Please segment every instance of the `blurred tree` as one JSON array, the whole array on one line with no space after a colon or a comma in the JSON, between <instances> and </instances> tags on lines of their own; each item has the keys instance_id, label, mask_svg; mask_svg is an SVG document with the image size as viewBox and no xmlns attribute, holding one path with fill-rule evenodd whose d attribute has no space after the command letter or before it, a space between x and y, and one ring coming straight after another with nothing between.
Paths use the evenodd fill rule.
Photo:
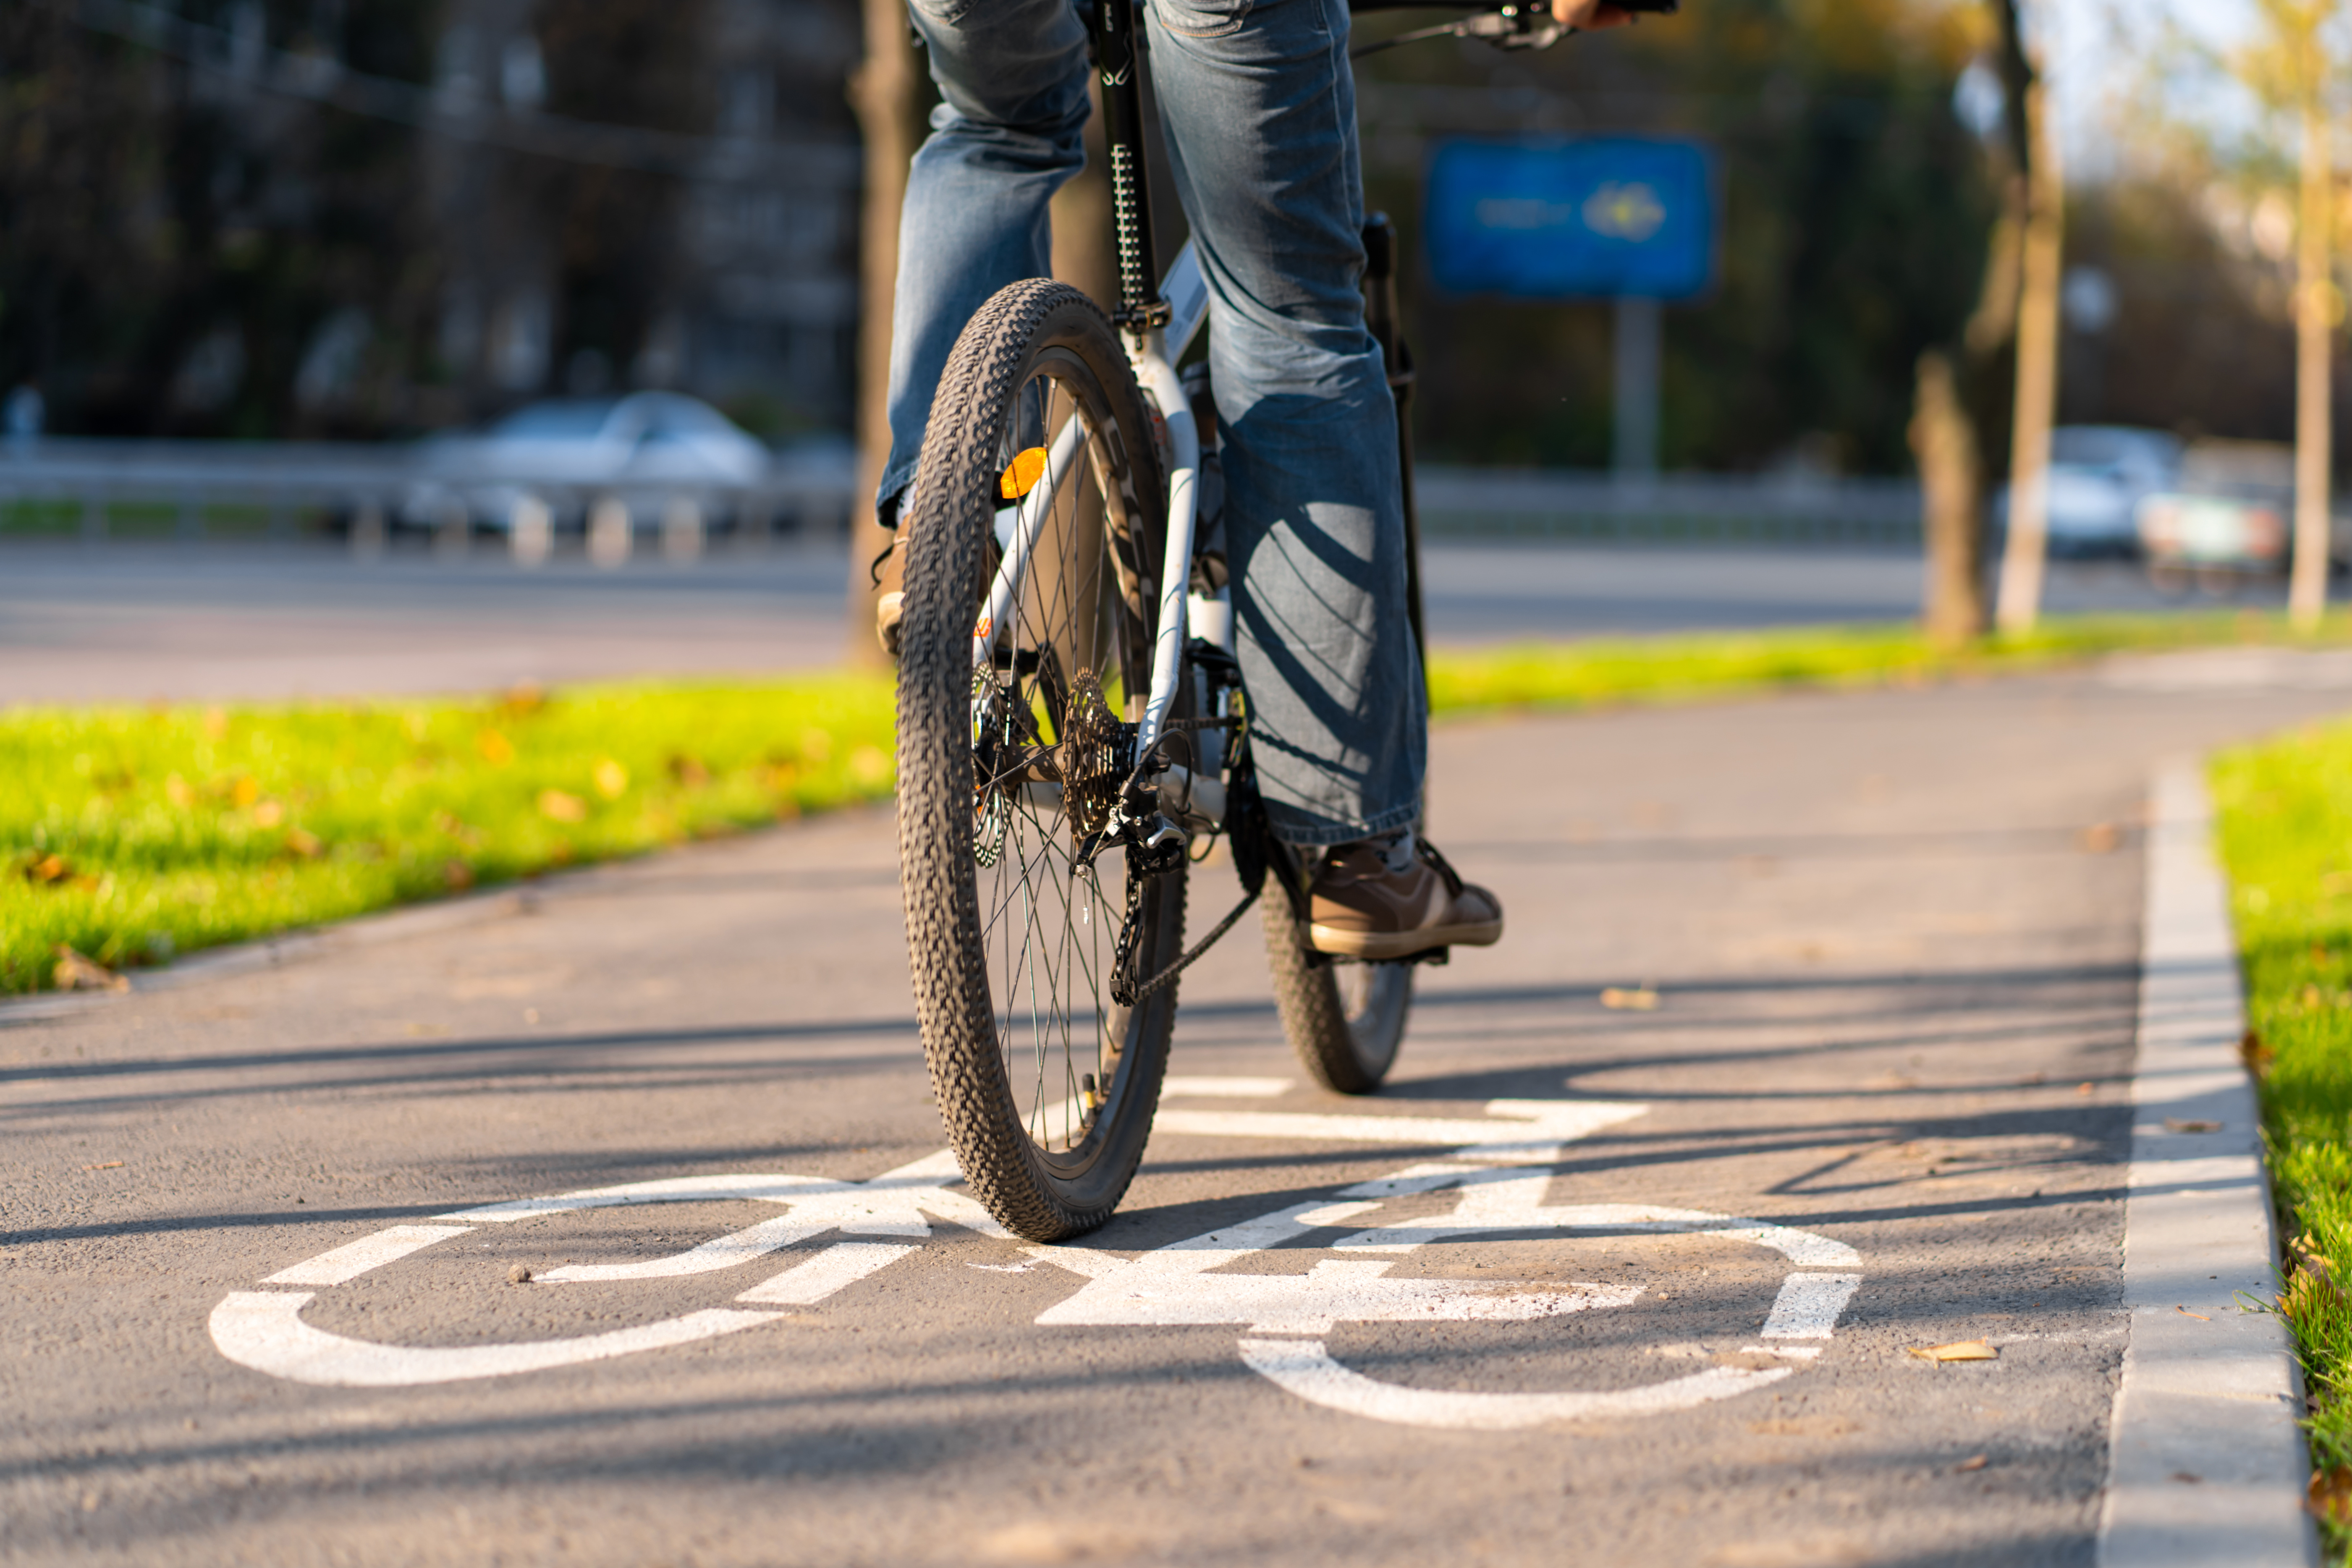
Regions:
<instances>
[{"instance_id":1,"label":"blurred tree","mask_svg":"<svg viewBox=\"0 0 2352 1568\"><path fill-rule=\"evenodd\" d=\"M1707 5L1533 56L1503 55L1472 43L1401 48L1366 61L1361 81L1371 205L1412 213L1427 139L1445 132L1514 136L1622 132L1700 136L1717 149L1724 188L1721 286L1710 299L1667 310L1661 457L1667 467L1753 471L1782 465L1869 472L1899 472L1908 466L1905 397L1921 348L1950 339L1973 306L1997 194L1977 142L1953 113L1953 87L1985 30L1976 8L1911 0L1713 0ZM1419 437L1432 460L1601 467L1608 458L1611 347L1608 306L1444 300L1427 288L1408 247L1407 290L1421 376Z\"/></svg>"},{"instance_id":2,"label":"blurred tree","mask_svg":"<svg viewBox=\"0 0 2352 1568\"><path fill-rule=\"evenodd\" d=\"M555 389L592 395L634 381L667 381L658 366L641 364L650 345L658 353L663 304L675 296L687 249L679 233L681 183L667 174L537 158L508 158L504 179L536 207L529 232L554 236L556 281L549 373ZM576 119L689 135L708 134L711 127L710 63L705 58L710 0L537 0L530 25L544 58L547 110Z\"/></svg>"},{"instance_id":3,"label":"blurred tree","mask_svg":"<svg viewBox=\"0 0 2352 1568\"><path fill-rule=\"evenodd\" d=\"M5 93L0 190L0 380L40 384L55 427L96 433L236 435L362 433L403 420L404 390L422 365L432 279L414 255L424 193L409 130L254 88L257 57L265 48L322 55L375 75L423 80L433 7L408 1L189 0L178 9L193 42L183 54L152 53L79 28L59 7L0 6L0 93Z\"/></svg>"}]
</instances>

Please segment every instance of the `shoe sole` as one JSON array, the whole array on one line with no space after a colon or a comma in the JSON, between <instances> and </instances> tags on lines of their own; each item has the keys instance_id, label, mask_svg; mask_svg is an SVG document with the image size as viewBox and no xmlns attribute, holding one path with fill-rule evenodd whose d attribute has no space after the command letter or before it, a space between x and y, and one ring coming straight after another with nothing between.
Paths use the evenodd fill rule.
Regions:
<instances>
[{"instance_id":1,"label":"shoe sole","mask_svg":"<svg viewBox=\"0 0 2352 1568\"><path fill-rule=\"evenodd\" d=\"M1308 927L1311 947L1326 954L1373 961L1401 960L1438 947L1493 945L1499 940L1504 926L1500 919L1491 921L1469 922L1417 929L1403 932L1368 932L1313 924Z\"/></svg>"}]
</instances>

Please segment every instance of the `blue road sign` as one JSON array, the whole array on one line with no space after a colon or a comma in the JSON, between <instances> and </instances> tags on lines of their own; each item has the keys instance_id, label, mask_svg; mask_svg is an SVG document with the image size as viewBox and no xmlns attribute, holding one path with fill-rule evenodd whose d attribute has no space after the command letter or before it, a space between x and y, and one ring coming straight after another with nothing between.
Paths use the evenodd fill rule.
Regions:
<instances>
[{"instance_id":1,"label":"blue road sign","mask_svg":"<svg viewBox=\"0 0 2352 1568\"><path fill-rule=\"evenodd\" d=\"M1435 282L1449 293L1496 293L1534 299L1638 297L1679 300L1705 292L1713 282L1716 255L1715 184L1709 153L1692 142L1608 137L1545 145L1453 140L1439 146L1429 176L1423 229Z\"/></svg>"}]
</instances>

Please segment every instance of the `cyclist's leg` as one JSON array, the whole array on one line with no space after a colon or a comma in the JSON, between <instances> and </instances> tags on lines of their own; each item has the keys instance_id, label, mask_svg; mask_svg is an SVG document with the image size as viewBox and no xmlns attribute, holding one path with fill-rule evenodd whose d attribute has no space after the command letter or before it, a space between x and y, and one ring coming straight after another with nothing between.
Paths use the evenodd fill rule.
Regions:
<instances>
[{"instance_id":1,"label":"cyclist's leg","mask_svg":"<svg viewBox=\"0 0 2352 1568\"><path fill-rule=\"evenodd\" d=\"M1054 193L1084 165L1083 137L1088 113L1085 26L1068 0L912 0L910 15L922 37L943 101L932 115L932 131L912 163L901 228L887 404L893 446L877 494L887 519L895 521L895 502L914 476L932 398L961 328L999 289L1023 279L1051 275L1047 206Z\"/></svg>"},{"instance_id":2,"label":"cyclist's leg","mask_svg":"<svg viewBox=\"0 0 2352 1568\"><path fill-rule=\"evenodd\" d=\"M1216 301L1210 353L1225 446L1226 530L1259 780L1277 837L1299 847L1338 846L1408 826L1417 816L1425 754L1424 696L1406 610L1403 527L1393 410L1379 349L1362 324L1362 206L1345 0L1149 0L1152 76L1168 130L1178 189Z\"/></svg>"}]
</instances>

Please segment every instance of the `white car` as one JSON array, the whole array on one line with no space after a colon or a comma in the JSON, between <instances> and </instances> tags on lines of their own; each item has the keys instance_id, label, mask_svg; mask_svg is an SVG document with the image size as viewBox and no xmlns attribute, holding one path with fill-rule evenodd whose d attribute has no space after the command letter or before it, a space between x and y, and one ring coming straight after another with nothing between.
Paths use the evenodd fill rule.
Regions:
<instances>
[{"instance_id":1,"label":"white car","mask_svg":"<svg viewBox=\"0 0 2352 1568\"><path fill-rule=\"evenodd\" d=\"M2182 460L2182 443L2167 433L2126 426L2080 426L2053 429L2047 484L2047 549L2054 557L2129 556L2137 552L2141 541L2136 515L2142 498L2172 486ZM1995 502L1995 528L2005 534L2011 500L2005 486Z\"/></svg>"},{"instance_id":2,"label":"white car","mask_svg":"<svg viewBox=\"0 0 2352 1568\"><path fill-rule=\"evenodd\" d=\"M596 495L612 494L625 500L638 526L651 525L670 495L730 492L761 483L770 477L772 459L768 448L704 402L675 393L647 392L615 397L547 400L524 406L481 433L433 437L419 448L420 477L401 507L404 521L438 527L459 507L472 522L501 530L509 527L518 501L530 496L546 502L560 520L575 521Z\"/></svg>"}]
</instances>

